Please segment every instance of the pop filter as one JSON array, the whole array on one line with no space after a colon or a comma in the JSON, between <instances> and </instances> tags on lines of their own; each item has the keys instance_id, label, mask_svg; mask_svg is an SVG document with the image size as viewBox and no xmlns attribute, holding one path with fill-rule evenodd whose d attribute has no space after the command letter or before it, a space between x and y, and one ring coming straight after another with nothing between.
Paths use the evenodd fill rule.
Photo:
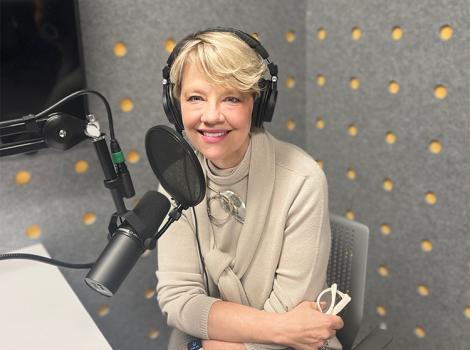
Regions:
<instances>
[{"instance_id":1,"label":"pop filter","mask_svg":"<svg viewBox=\"0 0 470 350\"><path fill-rule=\"evenodd\" d=\"M204 173L197 157L191 147L178 132L167 126L160 125L153 127L146 132L145 144L148 160L156 176L163 187L169 194L173 198L181 205L186 208L195 206L201 202L205 196L206 187Z\"/></svg>"}]
</instances>

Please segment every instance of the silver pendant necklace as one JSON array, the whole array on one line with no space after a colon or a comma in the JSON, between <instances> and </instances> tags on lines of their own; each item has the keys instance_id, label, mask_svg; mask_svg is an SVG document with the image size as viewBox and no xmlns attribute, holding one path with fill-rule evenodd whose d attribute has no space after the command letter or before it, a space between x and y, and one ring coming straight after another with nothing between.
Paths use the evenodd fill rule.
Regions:
<instances>
[{"instance_id":1,"label":"silver pendant necklace","mask_svg":"<svg viewBox=\"0 0 470 350\"><path fill-rule=\"evenodd\" d=\"M234 192L230 190L227 190L220 192L211 188L207 183L207 187L211 190L217 194L210 196L207 200L207 209L208 215L212 223L218 226L220 226L227 222L230 216L232 216L240 223L244 224L245 220L246 212L246 208L245 204L241 198ZM217 201L223 209L227 215L221 218L213 215L211 211L211 207L214 203L214 201Z\"/></svg>"}]
</instances>

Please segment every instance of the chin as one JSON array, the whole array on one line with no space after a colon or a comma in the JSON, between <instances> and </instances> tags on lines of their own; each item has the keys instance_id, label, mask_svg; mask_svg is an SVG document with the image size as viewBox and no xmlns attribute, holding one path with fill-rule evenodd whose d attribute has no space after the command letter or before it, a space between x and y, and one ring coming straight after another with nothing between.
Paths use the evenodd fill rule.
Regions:
<instances>
[{"instance_id":1,"label":"chin","mask_svg":"<svg viewBox=\"0 0 470 350\"><path fill-rule=\"evenodd\" d=\"M217 163L223 160L223 152L220 152L220 150L212 150L203 148L198 150L204 155L205 159L206 158L212 162L213 163Z\"/></svg>"}]
</instances>

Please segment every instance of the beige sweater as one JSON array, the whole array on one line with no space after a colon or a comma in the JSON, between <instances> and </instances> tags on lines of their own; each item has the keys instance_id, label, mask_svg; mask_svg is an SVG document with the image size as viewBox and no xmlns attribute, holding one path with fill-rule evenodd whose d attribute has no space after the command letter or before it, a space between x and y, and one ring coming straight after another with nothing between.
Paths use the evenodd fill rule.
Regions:
<instances>
[{"instance_id":1,"label":"beige sweater","mask_svg":"<svg viewBox=\"0 0 470 350\"><path fill-rule=\"evenodd\" d=\"M168 324L186 333L202 339L208 339L208 315L212 304L220 299L239 303L270 312L287 312L304 300L314 300L324 287L330 247L330 232L328 210L327 184L323 171L311 157L296 146L278 140L265 131L259 130L252 133L250 151L242 162L249 174L228 174L246 204L247 213L244 225L232 222L227 223L230 229L214 228L208 217L206 201L201 202L196 208L201 248L209 278L210 291L206 291L204 276L198 254L192 211L188 210L182 218L171 226L158 242L158 253L157 290L160 307L167 317ZM232 189L230 181L224 183L212 175L208 180L217 190ZM247 349L262 349L283 348L270 345L246 344ZM200 155L200 160L206 175L210 172L207 162Z\"/></svg>"}]
</instances>

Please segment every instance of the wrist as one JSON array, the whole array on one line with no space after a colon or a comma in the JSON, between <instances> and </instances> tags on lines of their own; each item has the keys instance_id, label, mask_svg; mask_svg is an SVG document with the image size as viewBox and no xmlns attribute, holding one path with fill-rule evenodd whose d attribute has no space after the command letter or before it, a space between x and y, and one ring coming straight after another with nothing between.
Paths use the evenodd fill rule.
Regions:
<instances>
[{"instance_id":1,"label":"wrist","mask_svg":"<svg viewBox=\"0 0 470 350\"><path fill-rule=\"evenodd\" d=\"M272 333L271 338L275 345L288 345L288 332L286 331L287 317L287 313L272 313L273 317L273 322L271 328Z\"/></svg>"}]
</instances>

